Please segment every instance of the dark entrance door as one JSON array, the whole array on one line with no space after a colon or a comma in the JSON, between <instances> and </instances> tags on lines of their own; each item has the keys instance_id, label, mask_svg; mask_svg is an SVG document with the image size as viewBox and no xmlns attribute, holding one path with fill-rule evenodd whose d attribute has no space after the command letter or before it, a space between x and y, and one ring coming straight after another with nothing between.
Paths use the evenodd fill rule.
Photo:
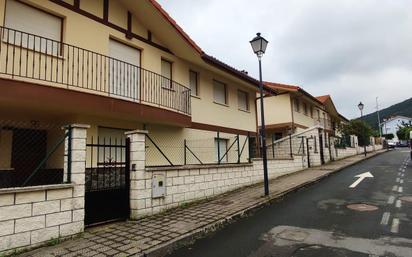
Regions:
<instances>
[{"instance_id":1,"label":"dark entrance door","mask_svg":"<svg viewBox=\"0 0 412 257\"><path fill-rule=\"evenodd\" d=\"M323 134L320 130L319 133L319 137L320 159L322 165L325 164L324 155L324 145Z\"/></svg>"},{"instance_id":2,"label":"dark entrance door","mask_svg":"<svg viewBox=\"0 0 412 257\"><path fill-rule=\"evenodd\" d=\"M98 138L95 143L92 138L91 143L86 145L87 149L85 209L85 224L89 226L107 222L128 219L130 211L129 197L130 183L129 155L130 153L129 148L130 144L128 139L120 141L107 138Z\"/></svg>"},{"instance_id":3,"label":"dark entrance door","mask_svg":"<svg viewBox=\"0 0 412 257\"><path fill-rule=\"evenodd\" d=\"M23 129L17 128L13 129L12 150L12 156L11 165L14 169L15 176L14 177L14 182L16 186L24 182L33 172L41 162L46 156L47 148L47 133L45 130L27 129Z\"/></svg>"}]
</instances>

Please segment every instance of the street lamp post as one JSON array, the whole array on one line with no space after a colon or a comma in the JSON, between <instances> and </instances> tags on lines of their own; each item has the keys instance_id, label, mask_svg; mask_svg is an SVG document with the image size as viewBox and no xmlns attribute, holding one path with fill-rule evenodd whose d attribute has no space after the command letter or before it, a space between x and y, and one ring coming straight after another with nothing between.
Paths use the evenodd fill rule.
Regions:
<instances>
[{"instance_id":1,"label":"street lamp post","mask_svg":"<svg viewBox=\"0 0 412 257\"><path fill-rule=\"evenodd\" d=\"M262 37L260 33L257 33L256 37L251 40L250 43L255 54L257 55L259 63L259 80L260 102L261 118L260 139L262 157L263 161L264 181L264 192L266 196L269 195L269 189L268 172L267 163L266 140L265 126L264 113L264 104L263 89L262 72L262 68L261 59L266 50L267 45L268 41Z\"/></svg>"},{"instance_id":2,"label":"street lamp post","mask_svg":"<svg viewBox=\"0 0 412 257\"><path fill-rule=\"evenodd\" d=\"M365 156L367 155L366 148L366 144L365 131L363 128L362 130L363 143L364 149L364 154ZM364 105L361 101L358 105L358 107L361 113L361 120L363 120L363 111Z\"/></svg>"}]
</instances>

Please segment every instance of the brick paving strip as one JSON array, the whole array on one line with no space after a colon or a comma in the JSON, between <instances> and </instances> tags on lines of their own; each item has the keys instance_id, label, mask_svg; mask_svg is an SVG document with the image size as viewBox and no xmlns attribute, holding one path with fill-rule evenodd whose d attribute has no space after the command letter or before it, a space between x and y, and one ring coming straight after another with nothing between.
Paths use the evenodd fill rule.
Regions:
<instances>
[{"instance_id":1,"label":"brick paving strip","mask_svg":"<svg viewBox=\"0 0 412 257\"><path fill-rule=\"evenodd\" d=\"M363 160L384 152L384 150L369 154L366 158L361 155L350 157L321 166L308 169L288 175L283 176L270 181L270 196L264 198L262 183L240 189L206 200L191 204L185 208L172 209L164 213L134 221L119 222L88 229L84 233L82 237L64 242L54 246L45 247L19 255L21 257L38 257L61 256L65 257L78 256L145 256L161 256L171 249L186 242L231 220L268 203L286 194L302 187L316 182L334 173Z\"/></svg>"}]
</instances>

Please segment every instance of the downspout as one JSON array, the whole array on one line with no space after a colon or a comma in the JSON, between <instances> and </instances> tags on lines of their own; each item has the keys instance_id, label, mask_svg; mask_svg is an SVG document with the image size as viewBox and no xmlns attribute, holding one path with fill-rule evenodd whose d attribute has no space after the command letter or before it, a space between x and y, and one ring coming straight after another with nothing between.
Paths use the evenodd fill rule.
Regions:
<instances>
[{"instance_id":1,"label":"downspout","mask_svg":"<svg viewBox=\"0 0 412 257\"><path fill-rule=\"evenodd\" d=\"M295 127L294 123L294 119L293 104L293 100L295 100L291 98L291 94L289 94L290 103L291 111L292 122L291 133L292 135L294 132L294 125Z\"/></svg>"}]
</instances>

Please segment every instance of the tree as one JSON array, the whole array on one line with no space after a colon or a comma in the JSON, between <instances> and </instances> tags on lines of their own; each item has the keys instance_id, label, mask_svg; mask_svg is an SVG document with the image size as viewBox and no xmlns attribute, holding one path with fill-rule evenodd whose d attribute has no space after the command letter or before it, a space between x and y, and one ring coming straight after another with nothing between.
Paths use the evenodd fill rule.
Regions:
<instances>
[{"instance_id":1,"label":"tree","mask_svg":"<svg viewBox=\"0 0 412 257\"><path fill-rule=\"evenodd\" d=\"M346 136L351 135L356 135L358 138L359 145L361 146L370 144L370 140L369 139L373 132L369 124L361 120L357 119L358 120L352 120L348 123L344 124L340 127L340 132L344 135Z\"/></svg>"},{"instance_id":2,"label":"tree","mask_svg":"<svg viewBox=\"0 0 412 257\"><path fill-rule=\"evenodd\" d=\"M409 140L410 134L410 133L412 130L412 124L410 123L402 123L402 125L397 127L399 127L399 130L397 132L397 137L401 140Z\"/></svg>"}]
</instances>

